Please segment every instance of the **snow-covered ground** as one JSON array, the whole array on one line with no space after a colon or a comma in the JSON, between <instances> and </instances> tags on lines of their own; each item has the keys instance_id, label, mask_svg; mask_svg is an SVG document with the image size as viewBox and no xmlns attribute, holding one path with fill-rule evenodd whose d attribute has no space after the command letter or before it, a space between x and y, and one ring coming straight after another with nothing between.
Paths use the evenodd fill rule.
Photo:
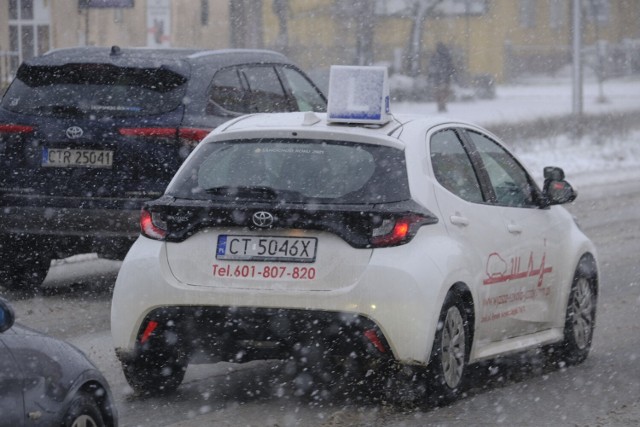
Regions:
<instances>
[{"instance_id":1,"label":"snow-covered ground","mask_svg":"<svg viewBox=\"0 0 640 427\"><path fill-rule=\"evenodd\" d=\"M569 180L576 184L585 185L640 177L640 122L637 128L613 135L601 132L586 135L577 140L570 135L562 134L542 139L526 141L504 141L519 157L537 179L541 178L542 168L549 165L560 166L564 169ZM392 112L431 115L440 114L473 122L484 126L535 121L539 119L570 116L572 112L572 82L565 78L532 80L515 85L497 86L495 99L464 101L448 103L448 113L437 113L435 103L402 102L391 105ZM640 77L605 81L603 87L606 102L598 102L599 88L595 80L586 80L583 89L583 112L589 115L604 115L619 112L640 111Z\"/></svg>"}]
</instances>

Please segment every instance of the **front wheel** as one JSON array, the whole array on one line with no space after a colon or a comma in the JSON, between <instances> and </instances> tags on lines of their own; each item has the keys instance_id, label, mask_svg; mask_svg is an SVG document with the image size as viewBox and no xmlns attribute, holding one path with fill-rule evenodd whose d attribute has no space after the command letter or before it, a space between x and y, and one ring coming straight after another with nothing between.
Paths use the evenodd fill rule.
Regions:
<instances>
[{"instance_id":1,"label":"front wheel","mask_svg":"<svg viewBox=\"0 0 640 427\"><path fill-rule=\"evenodd\" d=\"M84 393L78 393L72 400L65 414L62 425L65 427L104 427L105 425L101 414L95 401L89 396Z\"/></svg>"},{"instance_id":2,"label":"front wheel","mask_svg":"<svg viewBox=\"0 0 640 427\"><path fill-rule=\"evenodd\" d=\"M594 273L585 260L582 260L574 276L567 307L564 331L564 340L559 348L559 359L570 365L575 365L583 362L587 357L592 343L596 314L596 298Z\"/></svg>"},{"instance_id":3,"label":"front wheel","mask_svg":"<svg viewBox=\"0 0 640 427\"><path fill-rule=\"evenodd\" d=\"M437 400L443 402L449 402L458 397L464 388L466 370L469 358L471 338L469 323L469 314L462 300L452 291L445 300L439 319L427 372L429 389L434 392Z\"/></svg>"}]
</instances>

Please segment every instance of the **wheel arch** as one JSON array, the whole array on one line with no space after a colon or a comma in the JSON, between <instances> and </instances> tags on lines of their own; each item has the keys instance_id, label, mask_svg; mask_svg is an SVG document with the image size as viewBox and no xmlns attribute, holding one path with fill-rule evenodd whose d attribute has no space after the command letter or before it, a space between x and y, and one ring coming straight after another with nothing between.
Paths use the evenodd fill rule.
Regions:
<instances>
[{"instance_id":1,"label":"wheel arch","mask_svg":"<svg viewBox=\"0 0 640 427\"><path fill-rule=\"evenodd\" d=\"M470 338L469 336L470 351L473 343L475 332L476 312L476 308L472 292L465 282L455 282L450 288L447 294L453 294L457 299L458 297L465 306L465 310L469 324Z\"/></svg>"}]
</instances>

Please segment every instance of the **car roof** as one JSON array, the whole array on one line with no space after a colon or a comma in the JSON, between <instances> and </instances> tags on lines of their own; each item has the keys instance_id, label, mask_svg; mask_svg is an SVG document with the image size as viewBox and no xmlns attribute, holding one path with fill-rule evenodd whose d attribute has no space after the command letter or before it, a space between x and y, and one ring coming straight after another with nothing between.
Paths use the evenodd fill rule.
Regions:
<instances>
[{"instance_id":1,"label":"car roof","mask_svg":"<svg viewBox=\"0 0 640 427\"><path fill-rule=\"evenodd\" d=\"M182 68L178 63L203 64L215 67L238 65L248 63L276 63L294 64L287 57L274 51L255 49L230 49L212 50L177 48L121 48L117 46L107 47L90 47L83 47L55 49L42 55L26 60L25 64L32 66L58 66L73 63L104 63L117 65L124 63L129 66L157 68L162 65L173 65L178 68Z\"/></svg>"},{"instance_id":2,"label":"car roof","mask_svg":"<svg viewBox=\"0 0 640 427\"><path fill-rule=\"evenodd\" d=\"M373 143L400 148L406 147L400 135L407 126L418 127L426 130L436 126L448 123L464 124L460 121L453 122L437 117L404 114L400 115L391 115L392 119L387 123L379 125L358 125L328 122L326 113L294 112L292 113L270 113L247 115L231 121L219 127L212 135L211 139L222 140L263 137L288 138L342 140L367 143Z\"/></svg>"}]
</instances>

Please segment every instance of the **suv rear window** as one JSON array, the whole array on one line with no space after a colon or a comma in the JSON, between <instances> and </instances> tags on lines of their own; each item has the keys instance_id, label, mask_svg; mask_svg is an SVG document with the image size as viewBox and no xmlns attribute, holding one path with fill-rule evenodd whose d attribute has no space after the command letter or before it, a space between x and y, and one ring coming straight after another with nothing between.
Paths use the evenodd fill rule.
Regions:
<instances>
[{"instance_id":1,"label":"suv rear window","mask_svg":"<svg viewBox=\"0 0 640 427\"><path fill-rule=\"evenodd\" d=\"M27 114L46 114L65 117L71 117L88 115L117 117L158 114L173 110L180 105L185 94L187 78L166 68L131 68L119 67L108 64L70 64L61 66L34 66L24 65L19 69L16 79L3 98L2 107L13 112Z\"/></svg>"},{"instance_id":2,"label":"suv rear window","mask_svg":"<svg viewBox=\"0 0 640 427\"><path fill-rule=\"evenodd\" d=\"M259 200L272 199L295 203L304 203L312 199L318 202L346 204L371 204L404 201L410 199L404 152L394 148L376 145L316 140L290 140L264 139L213 143L203 146L197 155L191 157L168 188L166 194L183 199L220 199L231 200L242 199Z\"/></svg>"}]
</instances>

